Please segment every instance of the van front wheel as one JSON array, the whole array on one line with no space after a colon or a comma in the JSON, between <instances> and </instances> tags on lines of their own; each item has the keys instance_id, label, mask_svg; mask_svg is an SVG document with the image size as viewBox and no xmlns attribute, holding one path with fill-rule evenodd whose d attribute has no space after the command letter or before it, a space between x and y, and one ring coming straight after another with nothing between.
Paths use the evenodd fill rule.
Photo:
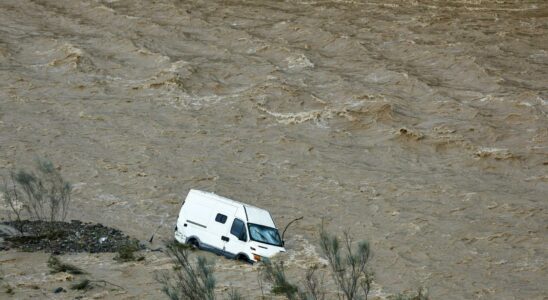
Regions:
<instances>
[{"instance_id":1,"label":"van front wheel","mask_svg":"<svg viewBox=\"0 0 548 300\"><path fill-rule=\"evenodd\" d=\"M188 239L187 244L189 244L192 248L196 249L199 249L200 248L199 243L196 239L193 238L189 240Z\"/></svg>"},{"instance_id":2,"label":"van front wheel","mask_svg":"<svg viewBox=\"0 0 548 300\"><path fill-rule=\"evenodd\" d=\"M249 258L248 259L247 255L243 254L240 254L235 257L235 260L247 263L250 263L251 262Z\"/></svg>"}]
</instances>

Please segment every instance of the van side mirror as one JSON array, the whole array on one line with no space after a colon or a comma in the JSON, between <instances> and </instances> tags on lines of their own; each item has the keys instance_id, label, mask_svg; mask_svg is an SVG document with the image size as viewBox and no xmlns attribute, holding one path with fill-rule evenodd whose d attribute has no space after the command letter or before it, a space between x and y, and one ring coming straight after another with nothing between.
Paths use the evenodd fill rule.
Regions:
<instances>
[{"instance_id":1,"label":"van side mirror","mask_svg":"<svg viewBox=\"0 0 548 300\"><path fill-rule=\"evenodd\" d=\"M283 248L285 245L285 241L282 240L282 244L281 242Z\"/></svg>"}]
</instances>

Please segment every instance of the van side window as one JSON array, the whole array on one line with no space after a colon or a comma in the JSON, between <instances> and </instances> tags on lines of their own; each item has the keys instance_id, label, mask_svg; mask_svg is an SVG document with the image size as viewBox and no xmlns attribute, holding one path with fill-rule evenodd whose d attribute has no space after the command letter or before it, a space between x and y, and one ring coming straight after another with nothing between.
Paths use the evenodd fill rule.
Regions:
<instances>
[{"instance_id":1,"label":"van side window","mask_svg":"<svg viewBox=\"0 0 548 300\"><path fill-rule=\"evenodd\" d=\"M226 222L227 218L227 216L222 214L217 214L215 218L215 222L216 221L223 224Z\"/></svg>"},{"instance_id":2,"label":"van side window","mask_svg":"<svg viewBox=\"0 0 548 300\"><path fill-rule=\"evenodd\" d=\"M243 241L247 241L247 235L244 222L238 219L234 219L234 221L231 228L230 233L235 236L238 237L239 240Z\"/></svg>"}]
</instances>

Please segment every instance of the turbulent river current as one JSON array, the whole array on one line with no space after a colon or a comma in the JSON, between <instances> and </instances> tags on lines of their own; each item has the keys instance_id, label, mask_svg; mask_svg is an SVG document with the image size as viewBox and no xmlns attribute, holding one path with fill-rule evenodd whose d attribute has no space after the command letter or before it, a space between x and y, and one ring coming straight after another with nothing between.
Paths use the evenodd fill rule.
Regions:
<instances>
[{"instance_id":1,"label":"turbulent river current","mask_svg":"<svg viewBox=\"0 0 548 300\"><path fill-rule=\"evenodd\" d=\"M419 286L426 286L432 299L546 299L548 237L548 1L237 1L115 0L95 1L43 0L1 0L0 9L0 171L26 167L36 155L49 157L75 186L70 218L105 223L146 241L159 225L158 239L170 240L180 204L190 188L202 189L268 209L280 228L299 215L305 218L287 231L288 271L298 279L306 265L323 259L318 247L318 227L323 221L330 232L339 234L348 229L355 240L367 239L373 248L372 268L375 272L374 295L382 297ZM260 296L252 268L218 258L219 284L230 281L247 295ZM151 275L146 288L136 285L144 298L161 294Z\"/></svg>"}]
</instances>

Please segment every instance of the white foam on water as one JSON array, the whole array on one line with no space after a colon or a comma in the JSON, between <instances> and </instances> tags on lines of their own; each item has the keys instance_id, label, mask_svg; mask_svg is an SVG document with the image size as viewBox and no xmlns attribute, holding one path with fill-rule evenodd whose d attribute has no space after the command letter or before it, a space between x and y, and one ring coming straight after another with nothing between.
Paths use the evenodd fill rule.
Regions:
<instances>
[{"instance_id":1,"label":"white foam on water","mask_svg":"<svg viewBox=\"0 0 548 300\"><path fill-rule=\"evenodd\" d=\"M303 269L307 269L312 266L317 265L328 265L328 261L322 257L316 252L316 248L306 239L301 235L294 235L291 242L295 245L294 249L288 249L286 253L282 255L284 263L290 266L295 266Z\"/></svg>"},{"instance_id":2,"label":"white foam on water","mask_svg":"<svg viewBox=\"0 0 548 300\"><path fill-rule=\"evenodd\" d=\"M179 60L172 63L171 63L170 67L165 70L166 71L172 73L176 73L181 67L189 65L189 62L183 60ZM164 58L168 59L170 58L166 57Z\"/></svg>"},{"instance_id":3,"label":"white foam on water","mask_svg":"<svg viewBox=\"0 0 548 300\"><path fill-rule=\"evenodd\" d=\"M318 122L321 118L328 119L332 117L331 111L319 110L315 110L299 112L294 112L284 113L274 112L260 106L259 105L259 110L260 110L274 117L279 123L288 125L291 124L300 124L309 121L313 121Z\"/></svg>"},{"instance_id":4,"label":"white foam on water","mask_svg":"<svg viewBox=\"0 0 548 300\"><path fill-rule=\"evenodd\" d=\"M478 159L482 158L491 157L499 160L516 158L516 156L506 148L484 147L479 147L474 153L475 158Z\"/></svg>"},{"instance_id":5,"label":"white foam on water","mask_svg":"<svg viewBox=\"0 0 548 300\"><path fill-rule=\"evenodd\" d=\"M284 60L286 60L288 69L298 69L313 68L314 64L303 54L299 54L297 55L288 57Z\"/></svg>"},{"instance_id":6,"label":"white foam on water","mask_svg":"<svg viewBox=\"0 0 548 300\"><path fill-rule=\"evenodd\" d=\"M103 10L113 13L117 12L113 9L104 5L100 5L95 8Z\"/></svg>"}]
</instances>

